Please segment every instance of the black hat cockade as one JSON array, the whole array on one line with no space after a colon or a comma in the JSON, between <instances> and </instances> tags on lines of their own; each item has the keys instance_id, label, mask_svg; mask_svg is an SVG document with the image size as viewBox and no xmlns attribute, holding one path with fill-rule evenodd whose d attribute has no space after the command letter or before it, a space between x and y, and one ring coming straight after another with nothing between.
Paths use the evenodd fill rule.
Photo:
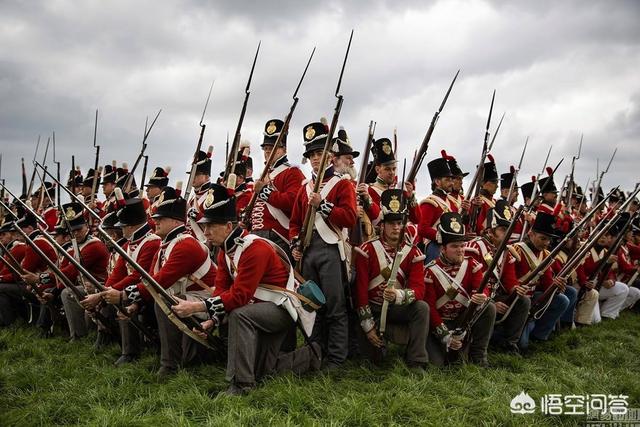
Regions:
<instances>
[{"instance_id":1,"label":"black hat cockade","mask_svg":"<svg viewBox=\"0 0 640 427\"><path fill-rule=\"evenodd\" d=\"M186 221L187 202L181 195L182 182L178 182L175 189L168 186L164 188L156 200L157 206L156 211L152 216L153 219L162 218L170 218L181 221Z\"/></svg>"},{"instance_id":2,"label":"black hat cockade","mask_svg":"<svg viewBox=\"0 0 640 427\"><path fill-rule=\"evenodd\" d=\"M445 212L441 217L437 229L436 241L443 246L449 243L460 242L469 240L468 236L465 235L465 228L462 217L459 213L453 212Z\"/></svg>"},{"instance_id":3,"label":"black hat cockade","mask_svg":"<svg viewBox=\"0 0 640 427\"><path fill-rule=\"evenodd\" d=\"M303 155L307 160L313 152L324 149L329 130L326 124L326 121L321 120L320 122L314 122L307 125L303 128L303 134L305 149Z\"/></svg>"},{"instance_id":4,"label":"black hat cockade","mask_svg":"<svg viewBox=\"0 0 640 427\"><path fill-rule=\"evenodd\" d=\"M203 217L198 222L199 224L216 223L222 223L233 222L237 220L236 205L235 196L233 190L218 184L212 184L207 192L203 206L204 210Z\"/></svg>"},{"instance_id":5,"label":"black hat cockade","mask_svg":"<svg viewBox=\"0 0 640 427\"><path fill-rule=\"evenodd\" d=\"M491 154L487 154L488 161L484 163L483 171L483 175L482 182L496 182L500 179L496 167L495 160Z\"/></svg>"},{"instance_id":6,"label":"black hat cockade","mask_svg":"<svg viewBox=\"0 0 640 427\"><path fill-rule=\"evenodd\" d=\"M336 156L351 154L354 158L358 157L360 153L352 149L351 143L346 132L342 126L337 132L337 136L333 138L331 152Z\"/></svg>"},{"instance_id":7,"label":"black hat cockade","mask_svg":"<svg viewBox=\"0 0 640 427\"><path fill-rule=\"evenodd\" d=\"M494 229L498 227L508 227L511 223L513 217L510 205L506 200L501 199L496 201L495 206L489 210L487 215L486 222L486 228Z\"/></svg>"}]
</instances>

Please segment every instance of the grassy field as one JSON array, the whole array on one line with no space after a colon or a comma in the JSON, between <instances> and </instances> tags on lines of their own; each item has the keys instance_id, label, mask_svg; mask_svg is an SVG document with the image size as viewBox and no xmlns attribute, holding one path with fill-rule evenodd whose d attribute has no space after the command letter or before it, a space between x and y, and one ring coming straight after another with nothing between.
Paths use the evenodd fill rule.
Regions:
<instances>
[{"instance_id":1,"label":"grassy field","mask_svg":"<svg viewBox=\"0 0 640 427\"><path fill-rule=\"evenodd\" d=\"M466 425L581 425L585 418L570 416L512 415L509 409L510 400L523 390L537 400L546 393L575 394L607 393L629 395L629 407L640 407L640 381L638 377L640 349L640 315L626 312L620 319L590 328L570 331L536 347L526 358L490 353L491 368L461 366L444 369L429 368L424 374L416 374L405 369L396 350L383 369L375 369L360 363L350 363L347 368L332 374L315 374L304 377L287 376L269 379L256 391L245 397L217 396L226 387L221 366L204 366L183 371L166 383L158 384L154 374L158 367L157 357L146 354L137 364L116 369L111 365L119 353L116 345L96 355L90 339L69 345L63 338L40 339L34 330L21 326L0 330L0 425L37 425L68 424L95 425L252 425L434 425L443 426Z\"/></svg>"}]
</instances>

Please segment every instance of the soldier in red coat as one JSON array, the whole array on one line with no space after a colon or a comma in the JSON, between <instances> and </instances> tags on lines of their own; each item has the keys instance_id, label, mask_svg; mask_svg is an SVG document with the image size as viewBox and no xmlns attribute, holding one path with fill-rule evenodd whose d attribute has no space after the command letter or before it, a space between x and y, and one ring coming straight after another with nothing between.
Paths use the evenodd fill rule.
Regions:
<instances>
[{"instance_id":1,"label":"soldier in red coat","mask_svg":"<svg viewBox=\"0 0 640 427\"><path fill-rule=\"evenodd\" d=\"M168 176L171 170L168 166L164 168L158 167L154 168L153 172L148 181L144 186L146 187L146 195L149 201L149 206L147 210L147 219L152 231L155 230L155 223L152 218L155 213L157 206L161 201L159 197L165 187L169 184L169 180Z\"/></svg>"},{"instance_id":2,"label":"soldier in red coat","mask_svg":"<svg viewBox=\"0 0 640 427\"><path fill-rule=\"evenodd\" d=\"M459 166L455 157L447 154L445 150L441 150L441 154L443 158L446 158L453 176L452 178L453 182L451 191L447 196L454 212L467 212L470 207L470 202L466 200L463 194L463 178L467 176L469 172L463 172Z\"/></svg>"},{"instance_id":3,"label":"soldier in red coat","mask_svg":"<svg viewBox=\"0 0 640 427\"><path fill-rule=\"evenodd\" d=\"M274 162L264 180L256 180L254 186L257 197L252 212L247 213L250 217L250 231L254 234L272 241L282 248L285 252L290 253L289 229L291 214L296 196L300 189L305 178L299 167L291 165L287 157L287 136L283 135L280 145L275 149ZM264 137L261 147L263 151L264 158L268 159L274 149L276 141L283 129L284 121L277 119L271 119L265 123Z\"/></svg>"},{"instance_id":4,"label":"soldier in red coat","mask_svg":"<svg viewBox=\"0 0 640 427\"><path fill-rule=\"evenodd\" d=\"M521 286L516 277L515 265L518 258L515 250L507 246L500 259L490 280L496 311L499 316L494 329L492 340L499 349L509 352L519 353L518 343L527 319L531 303L530 299L527 295L527 289ZM483 235L476 237L467 243L465 253L481 264L486 272L493 259L498 246L502 243L512 219L510 206L506 200L497 200L494 208L489 210Z\"/></svg>"},{"instance_id":5,"label":"soldier in red coat","mask_svg":"<svg viewBox=\"0 0 640 427\"><path fill-rule=\"evenodd\" d=\"M293 248L292 253L295 260L301 260L303 276L319 285L327 299L327 304L318 314L311 340L320 342L327 355L327 369L332 369L341 365L346 359L348 351L348 325L345 289L348 284L346 261L348 254L345 246L346 232L356 224L356 208L355 193L348 176L340 176L331 165L325 170L319 193L314 192L315 181L318 174L328 129L324 123L318 122L304 126L305 156L310 160L313 171L312 179L305 182L297 195L294 203L290 225L289 235ZM301 233L309 206L315 206L316 211L311 240L303 256L302 249L299 245L306 237ZM327 153L330 162L332 153Z\"/></svg>"},{"instance_id":6,"label":"soldier in red coat","mask_svg":"<svg viewBox=\"0 0 640 427\"><path fill-rule=\"evenodd\" d=\"M498 187L499 177L494 159L492 155L488 154L487 157L488 161L484 163L483 172L483 176L479 177L481 184L479 195L472 201L472 215L470 219L473 232L478 235L482 234L483 229L485 225L488 211L495 206L495 201L494 197Z\"/></svg>"},{"instance_id":7,"label":"soldier in red coat","mask_svg":"<svg viewBox=\"0 0 640 427\"><path fill-rule=\"evenodd\" d=\"M420 220L418 226L418 233L426 246L425 252L426 258L426 262L430 262L438 257L440 253L440 248L436 240L437 230L440 221L440 217L445 213L454 212L456 208L448 198L448 194L452 191L453 185L453 175L449 163L446 158L442 157L430 161L427 165L431 179L432 193L420 202Z\"/></svg>"},{"instance_id":8,"label":"soldier in red coat","mask_svg":"<svg viewBox=\"0 0 640 427\"><path fill-rule=\"evenodd\" d=\"M211 158L213 151L213 146L209 146L207 152L199 151L196 160L195 176L193 178L193 186L192 193L184 196L187 197L187 222L186 226L188 231L194 235L199 241L203 242L206 240L201 227L196 223L202 217L204 210L203 206L205 201L211 196L209 191L211 184L210 180L212 163Z\"/></svg>"},{"instance_id":9,"label":"soldier in red coat","mask_svg":"<svg viewBox=\"0 0 640 427\"><path fill-rule=\"evenodd\" d=\"M501 199L507 202L512 215L513 216L516 210L515 205L518 199L518 195L519 189L518 184L515 180L514 182L516 169L512 165L509 172L500 175L500 185ZM518 221L514 227L514 230L510 237L510 243L514 243L520 241L526 220L524 215L520 215Z\"/></svg>"},{"instance_id":10,"label":"soldier in red coat","mask_svg":"<svg viewBox=\"0 0 640 427\"><path fill-rule=\"evenodd\" d=\"M187 201L181 197L179 188L165 187L161 196L162 200L153 217L156 223L156 234L163 240L151 263L152 278L170 294L190 300L199 301L209 296L216 277L216 265L210 260L208 248L187 231L185 224ZM161 380L176 373L178 366L206 358L205 348L182 332L166 315L157 301L154 306L158 327L161 350L161 365L158 376ZM139 304L143 300L150 301L150 293L142 283L126 286L127 304ZM213 203L214 195L211 189L209 200Z\"/></svg>"},{"instance_id":11,"label":"soldier in red coat","mask_svg":"<svg viewBox=\"0 0 640 427\"><path fill-rule=\"evenodd\" d=\"M160 246L161 238L152 232L151 228L147 221L147 214L141 200L137 198L132 198L127 200L117 213L118 222L113 225L121 228L126 241L122 246L129 256L147 272L152 273L152 261ZM125 289L140 282L140 274L134 269L121 257L117 256L115 265L105 284L108 289L102 293L102 298L111 304L121 304L126 301ZM120 317L119 325L121 341L121 355L114 364L118 366L136 361L142 350L142 338L139 332L128 320ZM152 304L139 304L126 307L130 316L138 316L149 329L156 322Z\"/></svg>"},{"instance_id":12,"label":"soldier in red coat","mask_svg":"<svg viewBox=\"0 0 640 427\"><path fill-rule=\"evenodd\" d=\"M550 214L554 214L554 212L558 198L558 190L553 179L553 169L548 167L546 170L548 175L547 177L540 178L538 185L538 191L540 192L541 202L537 209L538 210Z\"/></svg>"},{"instance_id":13,"label":"soldier in red coat","mask_svg":"<svg viewBox=\"0 0 640 427\"><path fill-rule=\"evenodd\" d=\"M57 207L53 203L55 196L56 189L53 183L49 182L44 182L44 185L38 188L31 198L32 206L37 206L36 212L37 212L39 216L43 218L47 225L46 230L48 232L52 232L56 226L58 215Z\"/></svg>"},{"instance_id":14,"label":"soldier in red coat","mask_svg":"<svg viewBox=\"0 0 640 427\"><path fill-rule=\"evenodd\" d=\"M26 245L20 239L14 229L14 223L17 218L11 213L8 213L0 227L0 241L9 252L12 258L20 263L24 257L26 250ZM20 276L13 273L13 270L8 267L8 264L14 266L13 262L8 254L3 254L0 263L0 283L14 283L21 280Z\"/></svg>"},{"instance_id":15,"label":"soldier in red coat","mask_svg":"<svg viewBox=\"0 0 640 427\"><path fill-rule=\"evenodd\" d=\"M39 249L53 262L57 259L55 249L42 236L35 216L28 212L12 224L13 227L18 227L26 234L33 243L25 244L24 255L21 260L20 267L25 273L17 280L0 284L0 326L7 326L13 323L19 314L25 314L31 305L38 305L38 300L25 284L43 290L52 286L51 281L47 273L48 265L33 248L31 244L35 245Z\"/></svg>"},{"instance_id":16,"label":"soldier in red coat","mask_svg":"<svg viewBox=\"0 0 640 427\"><path fill-rule=\"evenodd\" d=\"M206 330L226 324L228 333L228 350L226 379L231 383L226 394L235 395L245 394L256 387L256 382L263 377L277 372L290 371L300 374L312 368L319 368L321 360L312 353L320 354L320 346L316 343L285 353L280 351L282 344L289 333L304 314L295 290L293 270L286 254L275 243L247 232L238 226L234 197L229 196L227 189L217 184L212 184L213 200L205 205L204 217L199 222L205 225L205 234L211 244L221 249L218 253L218 271L213 294L203 302L192 302L182 301L172 309L181 317L204 312L209 319L201 324ZM307 324L309 331L313 324L312 318Z\"/></svg>"},{"instance_id":17,"label":"soldier in red coat","mask_svg":"<svg viewBox=\"0 0 640 427\"><path fill-rule=\"evenodd\" d=\"M484 293L477 293L483 274L483 266L470 257L465 256L465 228L460 214L449 212L443 214L438 225L438 242L441 246L441 253L439 257L427 265L425 273L425 297L430 309L430 333L427 339L427 350L431 363L442 367L447 361L447 352L461 350L465 339L469 342L468 351L469 358L472 363L487 366L487 350L495 319L495 305L488 300L489 287L485 288ZM455 331L457 318L462 315L471 302L477 304L482 311L471 328L469 337L459 336Z\"/></svg>"},{"instance_id":18,"label":"soldier in red coat","mask_svg":"<svg viewBox=\"0 0 640 427\"><path fill-rule=\"evenodd\" d=\"M356 303L362 329L367 340L370 356L375 361L374 353L385 347L384 337L379 333L383 301L388 301L387 319L389 323L408 329L408 340L405 358L407 366L421 368L425 367L428 360L426 349L426 338L429 327L429 307L424 301L424 256L416 246L407 243L402 233L404 222L402 216L407 213L401 189L389 189L382 192L381 203L383 214L380 237L366 242L356 249L355 267L356 271ZM397 255L399 264L396 277L398 286L392 287L388 286L391 271Z\"/></svg>"}]
</instances>

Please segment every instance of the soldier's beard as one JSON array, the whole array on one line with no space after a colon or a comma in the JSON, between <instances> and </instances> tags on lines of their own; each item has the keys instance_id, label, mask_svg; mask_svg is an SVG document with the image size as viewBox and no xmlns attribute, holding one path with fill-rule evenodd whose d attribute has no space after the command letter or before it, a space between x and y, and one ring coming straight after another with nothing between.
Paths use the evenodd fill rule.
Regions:
<instances>
[{"instance_id":1,"label":"soldier's beard","mask_svg":"<svg viewBox=\"0 0 640 427\"><path fill-rule=\"evenodd\" d=\"M354 166L346 166L348 167L344 167L342 172L340 173L347 174L353 179L356 179L357 177L357 173Z\"/></svg>"}]
</instances>

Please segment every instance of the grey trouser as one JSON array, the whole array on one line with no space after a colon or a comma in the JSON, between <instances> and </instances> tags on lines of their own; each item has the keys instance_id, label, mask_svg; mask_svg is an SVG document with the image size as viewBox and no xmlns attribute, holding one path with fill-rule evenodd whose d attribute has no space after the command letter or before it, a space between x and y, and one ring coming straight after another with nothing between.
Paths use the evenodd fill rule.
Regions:
<instances>
[{"instance_id":1,"label":"grey trouser","mask_svg":"<svg viewBox=\"0 0 640 427\"><path fill-rule=\"evenodd\" d=\"M30 304L34 306L39 306L39 303L36 297L30 292L26 290L26 285L14 283L0 283L0 326L8 326L12 324L19 314L29 313L29 309L34 309L34 307L29 307Z\"/></svg>"},{"instance_id":2,"label":"grey trouser","mask_svg":"<svg viewBox=\"0 0 640 427\"><path fill-rule=\"evenodd\" d=\"M74 293L67 288L65 288L61 293L61 298L69 328L70 337L74 338L86 336L88 332L88 322L86 317L84 308L81 307L75 297ZM75 286L83 296L87 294L82 286Z\"/></svg>"},{"instance_id":3,"label":"grey trouser","mask_svg":"<svg viewBox=\"0 0 640 427\"><path fill-rule=\"evenodd\" d=\"M423 301L415 301L408 305L389 305L387 313L387 329L391 324L408 328L408 342L406 347L405 360L409 363L415 363L424 364L428 362L428 358L426 348L426 342L429 326L429 307L427 303ZM364 336L362 348L369 358L375 359L373 353L377 351ZM377 325L380 325L380 317L382 308L380 305L372 304L371 309Z\"/></svg>"},{"instance_id":4,"label":"grey trouser","mask_svg":"<svg viewBox=\"0 0 640 427\"><path fill-rule=\"evenodd\" d=\"M342 269L344 268L342 263L337 245L326 244L318 234L314 232L311 242L305 253L303 260L302 272L305 279L314 281L320 287L326 298L326 304L317 313L311 340L320 344L328 362L335 364L341 364L346 360L348 352L348 322L345 292L346 285Z\"/></svg>"},{"instance_id":5,"label":"grey trouser","mask_svg":"<svg viewBox=\"0 0 640 427\"><path fill-rule=\"evenodd\" d=\"M203 360L206 348L185 334L172 323L156 302L154 308L158 325L158 329L161 351L161 366L173 370L177 369L180 365L184 366L199 358Z\"/></svg>"},{"instance_id":6,"label":"grey trouser","mask_svg":"<svg viewBox=\"0 0 640 427\"><path fill-rule=\"evenodd\" d=\"M529 312L531 305L531 301L529 297L517 296L513 304L513 307L505 319L502 314L497 314L498 319L495 319L501 323L495 323L492 339L498 347L506 344L517 345L528 318ZM507 303L508 295L496 297L496 301Z\"/></svg>"},{"instance_id":7,"label":"grey trouser","mask_svg":"<svg viewBox=\"0 0 640 427\"><path fill-rule=\"evenodd\" d=\"M128 356L137 356L142 352L143 344L143 337L141 332L128 320L118 320L118 324L121 338L121 354ZM152 305L144 305L139 314L136 315L138 320L151 331L156 328L155 321L155 314Z\"/></svg>"},{"instance_id":8,"label":"grey trouser","mask_svg":"<svg viewBox=\"0 0 640 427\"><path fill-rule=\"evenodd\" d=\"M487 362L487 347L492 334L496 313L494 304L491 302L486 305L484 310L475 323L471 328L470 337L466 337L467 348L463 347L460 351L468 352L469 359L475 363ZM446 347L436 335L430 333L427 339L427 351L431 362L437 366L444 366L448 360ZM451 331L455 327L455 320L451 321L448 320L444 322Z\"/></svg>"},{"instance_id":9,"label":"grey trouser","mask_svg":"<svg viewBox=\"0 0 640 427\"><path fill-rule=\"evenodd\" d=\"M290 371L300 374L309 370L315 358L310 347L305 346L291 352L285 353L280 352L281 345L287 334L295 325L291 317L285 309L270 302L261 302L240 307L232 311L228 316L228 354L226 379L231 382L254 385L256 381L267 375Z\"/></svg>"}]
</instances>

